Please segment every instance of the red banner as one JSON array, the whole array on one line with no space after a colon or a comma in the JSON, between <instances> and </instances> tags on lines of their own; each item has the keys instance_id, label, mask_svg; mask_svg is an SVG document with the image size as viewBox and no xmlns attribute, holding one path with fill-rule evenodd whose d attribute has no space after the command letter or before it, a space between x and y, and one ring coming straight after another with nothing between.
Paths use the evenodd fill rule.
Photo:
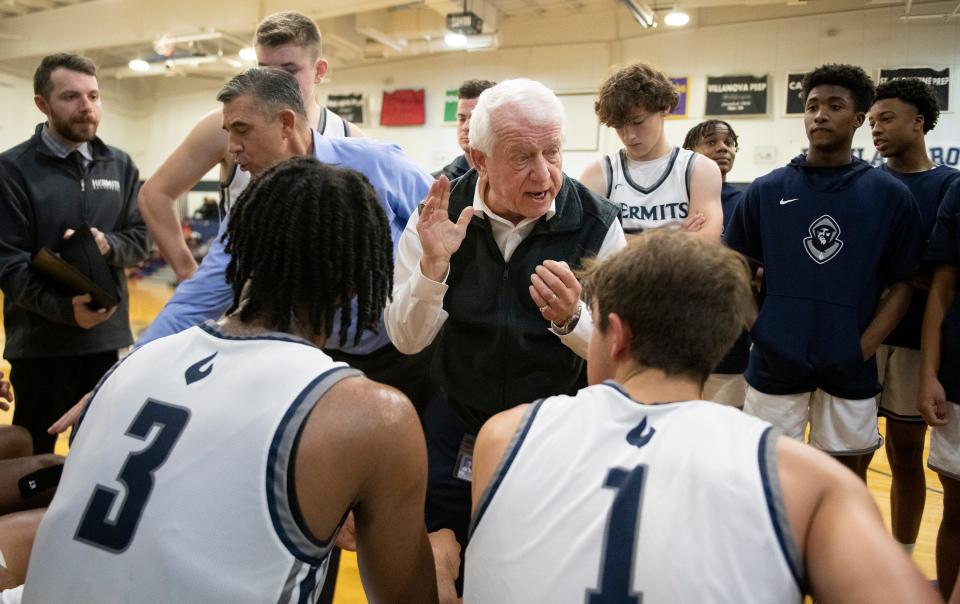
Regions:
<instances>
[{"instance_id":1,"label":"red banner","mask_svg":"<svg viewBox=\"0 0 960 604\"><path fill-rule=\"evenodd\" d=\"M406 89L392 92L384 92L380 122L381 126L394 126L423 125L425 121L424 89Z\"/></svg>"}]
</instances>

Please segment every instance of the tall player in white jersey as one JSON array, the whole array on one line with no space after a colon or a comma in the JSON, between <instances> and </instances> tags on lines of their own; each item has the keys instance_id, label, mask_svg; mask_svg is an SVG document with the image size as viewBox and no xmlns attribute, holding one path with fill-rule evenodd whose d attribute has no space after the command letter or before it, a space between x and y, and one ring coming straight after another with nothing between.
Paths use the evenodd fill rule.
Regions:
<instances>
[{"instance_id":1,"label":"tall player in white jersey","mask_svg":"<svg viewBox=\"0 0 960 604\"><path fill-rule=\"evenodd\" d=\"M586 271L584 278L597 322L588 352L589 386L574 396L553 397L506 411L490 419L478 434L473 457L474 528L466 553L465 604L552 603L799 603L807 592L819 602L937 602L936 594L902 549L889 537L868 491L852 472L819 451L776 434L768 423L728 407L698 400L704 380L739 334L751 296L748 269L742 257L725 248L678 233L656 232L640 235L623 251Z\"/></svg>"},{"instance_id":2,"label":"tall player in white jersey","mask_svg":"<svg viewBox=\"0 0 960 604\"><path fill-rule=\"evenodd\" d=\"M683 229L715 242L719 241L723 224L721 201L721 177L719 169L713 161L699 154L670 144L665 137L664 120L676 108L679 98L675 86L663 73L648 65L635 63L617 71L602 86L595 107L600 122L614 128L624 147L614 154L604 157L587 167L580 179L590 189L620 206L622 226L628 235L651 229Z\"/></svg>"},{"instance_id":3,"label":"tall player in white jersey","mask_svg":"<svg viewBox=\"0 0 960 604\"><path fill-rule=\"evenodd\" d=\"M226 317L144 345L114 367L98 386L79 424L57 493L38 530L22 600L28 602L315 602L323 581L329 553L348 511L354 514L361 575L368 598L376 602L437 602L435 571L423 517L427 453L414 407L399 391L376 383L322 352L336 310L349 322L351 299L357 297L358 327L374 330L391 288L392 250L389 225L370 182L359 173L298 156L265 172L239 200L227 230L234 303Z\"/></svg>"},{"instance_id":4,"label":"tall player in white jersey","mask_svg":"<svg viewBox=\"0 0 960 604\"><path fill-rule=\"evenodd\" d=\"M144 184L139 195L140 210L162 255L169 263L180 281L189 278L197 268L197 263L185 243L175 209L175 200L188 191L209 171L219 164L223 212L227 210L249 181L249 174L236 168L234 159L228 151L226 134L222 128L222 112L218 109L207 114L197 123L179 146ZM269 15L260 22L254 35L254 45L259 65L282 68L292 74L298 81L307 111L308 123L322 134L329 137L364 136L360 129L318 104L315 98L316 88L327 73L329 63L321 55L321 35L315 23L305 15L291 10Z\"/></svg>"}]
</instances>

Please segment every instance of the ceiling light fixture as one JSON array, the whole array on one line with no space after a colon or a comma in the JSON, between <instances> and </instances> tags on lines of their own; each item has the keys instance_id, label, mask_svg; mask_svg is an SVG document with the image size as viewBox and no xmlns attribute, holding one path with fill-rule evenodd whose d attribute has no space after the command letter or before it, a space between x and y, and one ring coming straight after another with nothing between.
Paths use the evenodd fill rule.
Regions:
<instances>
[{"instance_id":1,"label":"ceiling light fixture","mask_svg":"<svg viewBox=\"0 0 960 604\"><path fill-rule=\"evenodd\" d=\"M239 50L239 56L242 60L250 62L255 62L257 59L256 53L254 48L250 47L244 47Z\"/></svg>"},{"instance_id":2,"label":"ceiling light fixture","mask_svg":"<svg viewBox=\"0 0 960 604\"><path fill-rule=\"evenodd\" d=\"M461 48L466 46L468 41L467 36L461 33L453 32L447 32L444 37L444 41L449 47Z\"/></svg>"},{"instance_id":3,"label":"ceiling light fixture","mask_svg":"<svg viewBox=\"0 0 960 604\"><path fill-rule=\"evenodd\" d=\"M656 27L656 16L654 12L647 3L641 0L620 0L629 10L636 21L644 28Z\"/></svg>"},{"instance_id":4,"label":"ceiling light fixture","mask_svg":"<svg viewBox=\"0 0 960 604\"><path fill-rule=\"evenodd\" d=\"M664 17L664 23L669 26L674 27L681 27L688 24L690 20L689 14L675 7L675 8Z\"/></svg>"},{"instance_id":5,"label":"ceiling light fixture","mask_svg":"<svg viewBox=\"0 0 960 604\"><path fill-rule=\"evenodd\" d=\"M137 58L129 61L128 66L131 70L138 72L145 72L150 70L150 64L146 61L141 58Z\"/></svg>"}]
</instances>

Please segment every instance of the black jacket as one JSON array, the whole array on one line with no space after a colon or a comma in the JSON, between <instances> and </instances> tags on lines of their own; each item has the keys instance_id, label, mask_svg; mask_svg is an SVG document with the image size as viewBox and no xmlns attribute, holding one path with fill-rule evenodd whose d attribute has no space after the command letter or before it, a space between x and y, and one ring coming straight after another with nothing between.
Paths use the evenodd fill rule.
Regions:
<instances>
[{"instance_id":1,"label":"black jacket","mask_svg":"<svg viewBox=\"0 0 960 604\"><path fill-rule=\"evenodd\" d=\"M0 154L0 287L4 294L5 357L10 359L78 355L117 349L133 343L128 318L128 295L122 267L136 265L149 254L147 229L139 213L137 202L139 179L137 167L125 152L105 144L97 137L89 143L93 161L83 170L70 159L58 158L41 137L42 123L30 139ZM29 260L44 246L56 247L66 229L76 227L83 222L102 231L110 243L111 251L107 258L122 289L121 303L112 318L88 331L75 324L71 296L29 268Z\"/></svg>"}]
</instances>

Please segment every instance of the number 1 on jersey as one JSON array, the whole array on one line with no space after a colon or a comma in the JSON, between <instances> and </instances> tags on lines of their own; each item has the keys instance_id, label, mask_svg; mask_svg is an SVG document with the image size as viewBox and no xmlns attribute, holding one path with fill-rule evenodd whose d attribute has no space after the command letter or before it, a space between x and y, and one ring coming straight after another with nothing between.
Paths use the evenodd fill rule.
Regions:
<instances>
[{"instance_id":1,"label":"number 1 on jersey","mask_svg":"<svg viewBox=\"0 0 960 604\"><path fill-rule=\"evenodd\" d=\"M187 409L148 399L125 434L144 441L154 425L161 427L153 441L147 448L129 455L120 471L118 478L126 487L126 495L114 522L109 519L109 513L119 493L115 490L99 484L95 488L82 518L75 537L79 541L101 547L113 553L123 552L130 544L154 485L154 472L165 462L187 423L190 413Z\"/></svg>"},{"instance_id":2,"label":"number 1 on jersey","mask_svg":"<svg viewBox=\"0 0 960 604\"><path fill-rule=\"evenodd\" d=\"M622 468L610 468L604 486L617 490L608 517L601 567L599 591L588 589L588 604L642 604L642 593L631 593L631 586L641 503L645 479L646 466L641 464L629 471Z\"/></svg>"}]
</instances>

